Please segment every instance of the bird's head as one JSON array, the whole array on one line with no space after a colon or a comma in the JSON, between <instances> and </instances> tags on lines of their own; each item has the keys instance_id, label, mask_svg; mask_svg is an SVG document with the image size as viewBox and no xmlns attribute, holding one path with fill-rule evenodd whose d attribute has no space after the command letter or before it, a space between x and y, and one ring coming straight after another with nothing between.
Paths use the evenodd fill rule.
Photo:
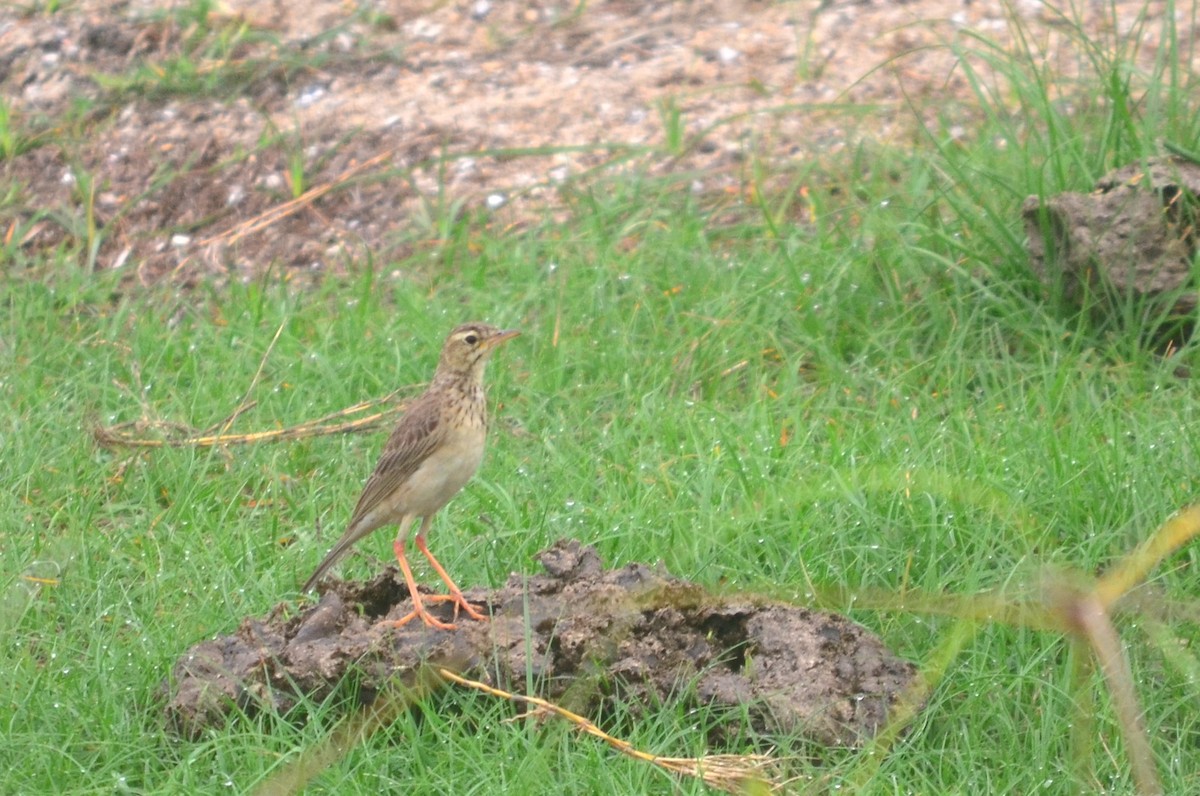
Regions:
<instances>
[{"instance_id":1,"label":"bird's head","mask_svg":"<svg viewBox=\"0 0 1200 796\"><path fill-rule=\"evenodd\" d=\"M452 330L445 341L441 354L438 367L438 375L460 375L481 371L492 352L498 345L520 334L518 330L503 330L483 323L471 322L459 326Z\"/></svg>"}]
</instances>

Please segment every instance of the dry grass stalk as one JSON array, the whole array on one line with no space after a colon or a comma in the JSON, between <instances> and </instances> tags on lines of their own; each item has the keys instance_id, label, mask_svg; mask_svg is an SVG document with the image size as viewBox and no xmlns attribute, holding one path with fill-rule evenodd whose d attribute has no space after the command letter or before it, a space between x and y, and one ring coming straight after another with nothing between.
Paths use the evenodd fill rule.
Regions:
<instances>
[{"instance_id":1,"label":"dry grass stalk","mask_svg":"<svg viewBox=\"0 0 1200 796\"><path fill-rule=\"evenodd\" d=\"M1113 704L1137 794L1141 796L1155 796L1164 792L1137 695L1136 683L1124 645L1111 619L1115 611L1138 614L1153 624L1155 615L1168 615L1188 621L1200 621L1196 602L1170 602L1143 594L1128 600L1131 592L1142 585L1163 559L1200 535L1200 503L1181 510L1098 579L1070 571L1046 571L1036 595L1016 599L1001 592L958 595L908 591L900 595L871 591L846 592L836 589L821 590L823 599L844 600L852 598L858 607L954 616L970 624L1000 623L1039 631L1062 633L1082 654L1074 672L1078 716L1072 727L1078 735L1077 748L1085 751L1090 747L1093 706L1083 684L1098 665ZM883 734L884 746L895 734L887 731Z\"/></svg>"},{"instance_id":2,"label":"dry grass stalk","mask_svg":"<svg viewBox=\"0 0 1200 796\"><path fill-rule=\"evenodd\" d=\"M173 447L205 447L285 441L370 430L385 424L404 409L404 405L392 406L368 416L341 422L331 422L390 402L397 393L393 392L381 398L370 400L291 427L239 434L224 433L175 436L169 434L180 432L180 426L162 421L139 420L94 429L94 436L100 444L109 447L133 447L150 448ZM147 431L167 432L168 436L153 438L139 436Z\"/></svg>"},{"instance_id":3,"label":"dry grass stalk","mask_svg":"<svg viewBox=\"0 0 1200 796\"><path fill-rule=\"evenodd\" d=\"M345 170L331 181L310 189L294 199L283 203L218 234L201 241L200 246L206 246L221 242L231 245L250 234L260 231L310 205L319 198L349 181L360 173L389 159L394 155L395 149L388 149Z\"/></svg>"},{"instance_id":4,"label":"dry grass stalk","mask_svg":"<svg viewBox=\"0 0 1200 796\"><path fill-rule=\"evenodd\" d=\"M702 757L663 757L638 750L628 742L610 735L586 718L551 702L537 697L511 693L478 681L467 679L445 668L437 668L437 674L450 681L515 703L533 706L534 714L547 713L566 720L580 730L601 740L621 753L638 760L650 763L673 774L698 777L711 787L726 793L744 793L752 789L775 792L784 786L778 771L779 761L768 755L709 755Z\"/></svg>"}]
</instances>

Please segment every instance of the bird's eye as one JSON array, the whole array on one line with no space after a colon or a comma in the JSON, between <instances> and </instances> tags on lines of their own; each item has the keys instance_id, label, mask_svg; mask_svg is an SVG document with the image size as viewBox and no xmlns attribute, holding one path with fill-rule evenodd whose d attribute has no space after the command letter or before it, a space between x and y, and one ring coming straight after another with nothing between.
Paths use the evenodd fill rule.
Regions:
<instances>
[{"instance_id":1,"label":"bird's eye","mask_svg":"<svg viewBox=\"0 0 1200 796\"><path fill-rule=\"evenodd\" d=\"M476 344L479 340L478 336L474 334L468 334L464 339L468 344L472 345Z\"/></svg>"}]
</instances>

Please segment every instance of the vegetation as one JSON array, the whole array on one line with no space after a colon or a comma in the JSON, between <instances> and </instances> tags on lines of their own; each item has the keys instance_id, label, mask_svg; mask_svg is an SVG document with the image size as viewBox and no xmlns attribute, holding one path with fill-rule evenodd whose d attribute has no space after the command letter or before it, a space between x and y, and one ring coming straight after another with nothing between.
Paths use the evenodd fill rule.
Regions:
<instances>
[{"instance_id":1,"label":"vegetation","mask_svg":"<svg viewBox=\"0 0 1200 796\"><path fill-rule=\"evenodd\" d=\"M130 288L120 272L93 272L98 223L86 200L77 235L53 250L25 250L19 225L1 242L0 332L0 619L6 692L0 703L0 793L250 793L320 746L342 713L317 704L302 727L268 716L242 717L194 742L177 739L160 722L161 683L185 648L289 599L341 529L381 443L380 435L333 436L227 448L110 449L96 445L94 429L138 420L150 438L170 427L247 431L293 425L428 379L446 330L469 318L523 329L524 335L499 353L488 374L496 424L482 471L436 521L431 544L460 584L493 583L534 568L533 554L564 535L595 544L607 562L662 561L673 573L705 583L848 612L926 670L932 692L904 734L865 751L816 749L795 738L737 738L730 749L705 748L706 717L662 705L643 718L603 717L636 747L667 756L773 750L788 761L796 789L843 787L854 793L1135 792L1136 784L1109 681L1089 664L1090 648L1040 623L1012 621L989 607L1025 603L1062 619L1055 596L1110 568L1198 493L1200 405L1186 374L1200 364L1194 342L1165 354L1145 349L1136 330L1045 299L1026 271L1017 209L1026 195L1085 189L1109 167L1154 153L1160 141L1195 150L1200 124L1189 53L1170 29L1152 72L1134 70L1136 37L1076 41L1090 59L1069 104L1028 53L1001 52L980 36L963 38L964 64L990 62L1004 77L1000 84L971 71L982 113L966 138L932 126L908 148L862 147L804 165L722 213L669 177L602 177L563 188L568 215L513 233L465 212L436 218L437 248L397 262L348 262L348 274L299 290L273 273L226 286ZM512 705L448 688L332 759L309 792L558 793L705 792L555 724L511 724ZM1198 751L1195 548L1186 548L1161 565L1117 614L1158 776L1170 794L1195 790ZM38 127L0 102L0 154L6 159L79 129ZM350 578L374 573L391 546L381 531L341 568ZM161 91L214 90L220 75L175 67ZM138 66L113 91L143 91L155 73ZM0 203L16 202L17 186L0 190Z\"/></svg>"}]
</instances>

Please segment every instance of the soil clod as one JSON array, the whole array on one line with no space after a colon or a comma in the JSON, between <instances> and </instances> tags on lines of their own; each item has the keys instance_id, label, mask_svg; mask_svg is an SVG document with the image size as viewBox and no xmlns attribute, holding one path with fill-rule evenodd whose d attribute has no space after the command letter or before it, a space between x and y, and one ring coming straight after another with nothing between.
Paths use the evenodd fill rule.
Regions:
<instances>
[{"instance_id":1,"label":"soil clod","mask_svg":"<svg viewBox=\"0 0 1200 796\"><path fill-rule=\"evenodd\" d=\"M168 689L167 719L179 732L193 737L206 727L225 723L234 711L271 710L285 715L304 700L323 700L353 682L357 703L368 701L394 678L403 678L426 664L441 665L519 693L531 681L539 684L541 696L578 712L596 714L606 701L617 701L635 715L639 706L682 700L732 709L718 736L740 731L766 734L793 733L821 744L853 746L873 736L887 721L889 712L917 677L914 665L898 658L863 627L839 615L742 596L723 597L643 563L605 570L595 549L566 539L539 555L545 574L512 576L499 590L466 590L465 597L493 617L486 623L459 618L457 631L434 630L414 622L397 629L378 624L381 619L404 617L412 601L391 569L366 582L329 581L319 603L299 612L283 603L261 619L245 619L234 634L200 643L178 659ZM450 620L450 605L431 606Z\"/></svg>"}]
</instances>

